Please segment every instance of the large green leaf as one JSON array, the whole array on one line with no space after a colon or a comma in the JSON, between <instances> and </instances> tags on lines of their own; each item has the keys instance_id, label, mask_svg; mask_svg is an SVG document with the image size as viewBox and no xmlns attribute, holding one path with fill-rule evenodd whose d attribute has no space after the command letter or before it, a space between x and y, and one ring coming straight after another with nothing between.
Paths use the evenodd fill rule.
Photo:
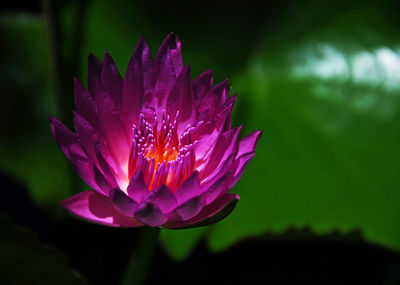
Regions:
<instances>
[{"instance_id":1,"label":"large green leaf","mask_svg":"<svg viewBox=\"0 0 400 285\"><path fill-rule=\"evenodd\" d=\"M358 229L366 240L400 250L400 206L400 179L398 163L400 159L400 35L393 30L394 15L387 6L379 4L360 7L337 0L325 6L312 0L308 10L296 4L277 30L265 36L266 40L256 51L246 72L234 80L242 101L247 108L245 125L247 130L264 129L264 135L258 147L256 156L242 179L233 190L241 195L241 200L231 217L214 226L208 237L210 247L214 250L220 250L243 238L258 236L267 232L278 234L292 227L299 229L309 227L317 235L337 231L344 233Z\"/></svg>"}]
</instances>

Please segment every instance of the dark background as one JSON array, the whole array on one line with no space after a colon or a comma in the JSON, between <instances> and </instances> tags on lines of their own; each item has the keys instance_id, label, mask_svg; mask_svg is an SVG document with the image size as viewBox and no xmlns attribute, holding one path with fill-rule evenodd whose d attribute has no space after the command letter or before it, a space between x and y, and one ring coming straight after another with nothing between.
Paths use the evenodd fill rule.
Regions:
<instances>
[{"instance_id":1,"label":"dark background","mask_svg":"<svg viewBox=\"0 0 400 285\"><path fill-rule=\"evenodd\" d=\"M139 229L114 229L86 223L67 216L58 206L59 201L86 187L73 173L52 140L46 117L55 114L72 127L70 113L73 108L72 78L76 77L84 82L88 50L101 57L105 45L122 71L126 66L130 55L125 52L128 45L132 51L140 33L146 36L154 53L168 31L176 31L182 40L184 60L189 59L194 77L207 68L214 68L217 83L229 76L234 91L240 92L234 121L247 123L246 133L260 128L264 129L264 140L273 142L260 145L260 157L245 175L252 175L237 187L242 199L235 214L218 228L212 227L187 235L188 243L183 246L170 241L177 238L185 244L186 234L165 233L157 247L147 280L147 284L255 284L400 284L399 224L399 151L392 151L400 146L399 102L396 76L382 71L367 78L387 76L372 87L354 75L342 82L340 69L331 81L327 81L322 70L317 70L322 77L308 78L307 72L296 78L285 69L292 55L299 62L312 58L312 52L296 55L304 49L303 40L312 48L320 42L334 42L349 59L359 46L372 54L375 48L388 48L398 54L400 39L400 4L396 1L281 1L204 1L200 2L184 1L138 1L134 6L138 9L130 27L124 26L130 13L118 15L126 7L132 8L128 1L117 1L105 6L117 12L97 11L93 1L67 1L50 6L55 15L49 24L56 27L54 34L37 25L36 17L42 19L43 10L41 1L20 2L8 1L2 2L0 73L1 101L1 197L0 284L117 284L121 279L138 235ZM320 84L348 97L372 93L384 98L364 117L349 111L353 105L349 99L334 107L344 111L336 117L328 115L337 112L301 96ZM308 113L294 113L303 108L319 114L341 130L338 137L315 141L311 130L296 124L298 117L307 118ZM268 187L286 195L272 201L255 194L247 199L242 189L263 185L262 175L278 177ZM323 146L333 144L338 145L337 152L348 157L347 165L334 167ZM266 106L265 112L277 110L264 117L260 116L264 102L248 94L262 94L275 91L280 102ZM295 143L283 145L279 128L292 125L287 140ZM249 201L261 200L262 215L256 216L248 210L254 206ZM121 28L116 33L131 35L130 39L107 39L115 27ZM258 71L253 66L268 60L266 71L257 78ZM90 12L102 15L91 22L84 17ZM52 37L57 53L51 53L48 37ZM265 88L263 78L265 74L274 79ZM332 176L318 175L317 169L325 168ZM235 236L227 241L214 232ZM284 92L301 94L295 101ZM286 124L279 125L279 114L284 114ZM387 118L391 109L396 110L390 119L380 120L380 116ZM271 156L274 165L261 169L259 165L269 164ZM348 141L352 146L344 149L338 147ZM294 153L305 153L304 162ZM297 196L318 198L298 200ZM274 39L265 43L265 35ZM303 179L303 171L311 175ZM373 157L364 163L364 156ZM307 135L295 135L300 130ZM369 18L369 13L379 16Z\"/></svg>"}]
</instances>

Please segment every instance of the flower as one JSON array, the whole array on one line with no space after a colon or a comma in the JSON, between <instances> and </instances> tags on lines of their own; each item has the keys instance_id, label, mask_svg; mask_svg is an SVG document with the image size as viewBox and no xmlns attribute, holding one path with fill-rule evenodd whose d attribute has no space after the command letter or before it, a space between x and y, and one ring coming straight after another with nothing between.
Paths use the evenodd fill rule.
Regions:
<instances>
[{"instance_id":1,"label":"flower","mask_svg":"<svg viewBox=\"0 0 400 285\"><path fill-rule=\"evenodd\" d=\"M215 222L227 216L234 207L240 196L228 192L241 177L247 164L255 154L255 147L262 131L253 132L239 141L238 137L242 126L231 129L231 112L236 96L230 96L227 80L213 86L213 71L206 71L192 81L189 66L183 66L180 40L172 33L167 36L153 61L146 39L141 37L128 65L124 80L120 75L115 64L109 54L105 53L103 63L93 55L89 55L87 90L75 79L74 93L76 109L74 116L75 134L55 118L50 117L52 133L59 146L80 176L94 190L82 192L63 201L61 205L79 218L101 224L118 227L159 226L167 228L178 228L198 226Z\"/></svg>"}]
</instances>

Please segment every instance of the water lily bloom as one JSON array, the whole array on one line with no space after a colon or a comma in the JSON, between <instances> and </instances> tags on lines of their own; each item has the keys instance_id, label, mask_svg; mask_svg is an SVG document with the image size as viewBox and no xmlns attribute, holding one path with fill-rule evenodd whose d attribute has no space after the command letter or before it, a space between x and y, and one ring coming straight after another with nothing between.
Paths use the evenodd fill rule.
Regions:
<instances>
[{"instance_id":1,"label":"water lily bloom","mask_svg":"<svg viewBox=\"0 0 400 285\"><path fill-rule=\"evenodd\" d=\"M79 175L94 190L82 192L63 201L62 206L75 215L85 220L105 225L119 227L158 226L168 228L179 228L203 225L218 221L228 215L239 199L239 195L227 193L241 177L247 164L255 154L255 148L262 131L257 131L239 140L240 127L231 128L231 112L236 97L229 94L229 86L227 81L214 85L212 71L206 71L193 80L188 66L183 65L180 42L175 34L169 34L160 47L154 61L145 38L141 38L131 58L126 71L125 78L121 77L110 55L105 53L103 61L90 54L86 89L75 79L75 109L74 113L75 134L54 117L50 118L51 128L56 141Z\"/></svg>"}]
</instances>

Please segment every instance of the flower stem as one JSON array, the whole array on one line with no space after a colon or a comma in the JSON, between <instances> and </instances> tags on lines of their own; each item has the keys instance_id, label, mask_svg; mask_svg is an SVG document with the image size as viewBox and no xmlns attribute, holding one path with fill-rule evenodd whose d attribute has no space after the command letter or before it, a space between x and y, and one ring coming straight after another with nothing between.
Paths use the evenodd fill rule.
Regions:
<instances>
[{"instance_id":1,"label":"flower stem","mask_svg":"<svg viewBox=\"0 0 400 285\"><path fill-rule=\"evenodd\" d=\"M151 264L160 232L159 228L146 227L141 229L137 242L126 269L121 285L139 285L144 284Z\"/></svg>"}]
</instances>

